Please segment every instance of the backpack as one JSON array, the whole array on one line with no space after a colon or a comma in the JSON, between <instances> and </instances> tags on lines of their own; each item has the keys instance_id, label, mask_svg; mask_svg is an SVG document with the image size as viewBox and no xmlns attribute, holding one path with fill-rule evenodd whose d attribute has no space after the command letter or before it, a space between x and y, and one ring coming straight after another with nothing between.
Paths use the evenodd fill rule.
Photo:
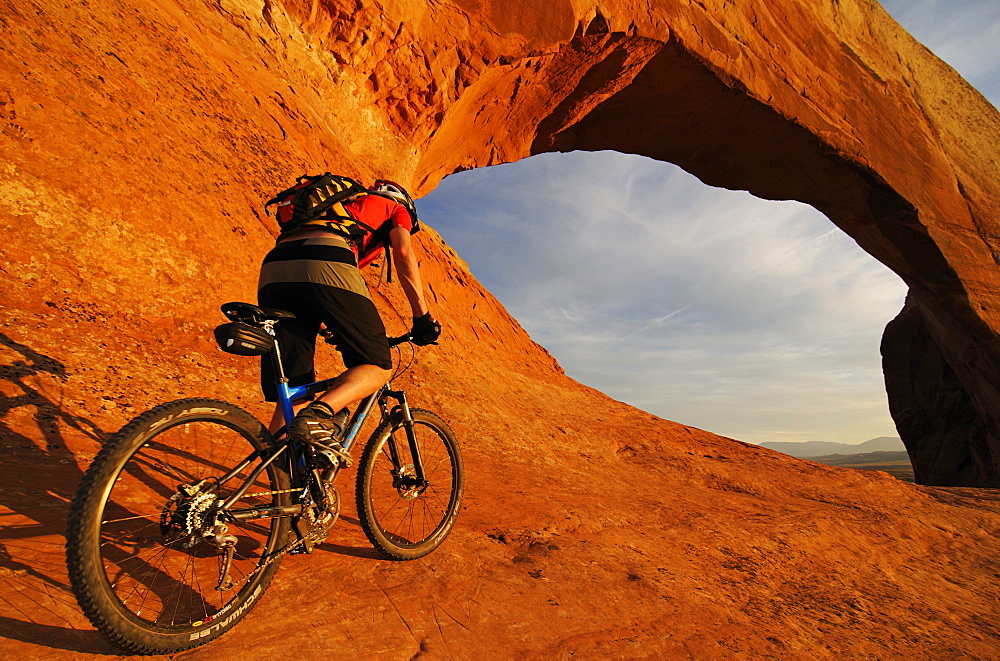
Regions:
<instances>
[{"instance_id":1,"label":"backpack","mask_svg":"<svg viewBox=\"0 0 1000 661\"><path fill-rule=\"evenodd\" d=\"M369 189L351 178L326 172L322 175L303 175L297 178L295 185L277 194L264 205L266 213L270 213L268 207L277 204L276 215L280 230L277 242L294 233L312 227L324 227L351 240L358 249L358 264L360 269L377 259L377 252L384 251L387 282L392 283L392 266L388 227L374 228L353 218L342 204L355 195L376 195L398 202L395 198ZM412 207L412 200L408 200L410 206L404 205L414 219L414 233L420 228Z\"/></svg>"},{"instance_id":2,"label":"backpack","mask_svg":"<svg viewBox=\"0 0 1000 661\"><path fill-rule=\"evenodd\" d=\"M268 206L277 205L276 216L280 230L278 240L311 226L325 227L345 236L360 245L367 234L376 230L358 222L350 216L342 204L353 196L370 192L366 187L352 179L327 172L322 175L303 175L297 178L295 185L277 194L265 204L265 211L269 213Z\"/></svg>"}]
</instances>

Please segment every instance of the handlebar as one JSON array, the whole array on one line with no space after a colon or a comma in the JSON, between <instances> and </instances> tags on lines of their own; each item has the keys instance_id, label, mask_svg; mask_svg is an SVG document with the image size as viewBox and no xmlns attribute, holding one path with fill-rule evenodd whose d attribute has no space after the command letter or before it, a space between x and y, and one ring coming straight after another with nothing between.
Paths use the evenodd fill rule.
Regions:
<instances>
[{"instance_id":1,"label":"handlebar","mask_svg":"<svg viewBox=\"0 0 1000 661\"><path fill-rule=\"evenodd\" d=\"M410 334L405 334L405 335L393 338L392 337L388 338L388 343L390 348L394 347L412 340Z\"/></svg>"},{"instance_id":2,"label":"handlebar","mask_svg":"<svg viewBox=\"0 0 1000 661\"><path fill-rule=\"evenodd\" d=\"M409 333L398 337L388 337L387 339L389 347L392 348L404 343L411 342L412 338ZM323 337L325 342L329 344L335 344L335 340L332 332L325 328L320 330L318 334Z\"/></svg>"},{"instance_id":3,"label":"handlebar","mask_svg":"<svg viewBox=\"0 0 1000 661\"><path fill-rule=\"evenodd\" d=\"M412 341L410 334L406 334L398 337L388 337L387 340L390 348L397 346L404 343ZM332 332L324 328L317 333L322 337L327 344L335 344L335 339Z\"/></svg>"}]
</instances>

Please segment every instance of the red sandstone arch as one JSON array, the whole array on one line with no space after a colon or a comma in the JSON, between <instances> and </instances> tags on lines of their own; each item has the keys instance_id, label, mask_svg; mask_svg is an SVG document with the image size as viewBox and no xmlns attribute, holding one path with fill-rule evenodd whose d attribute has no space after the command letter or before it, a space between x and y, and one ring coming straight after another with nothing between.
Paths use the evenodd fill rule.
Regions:
<instances>
[{"instance_id":1,"label":"red sandstone arch","mask_svg":"<svg viewBox=\"0 0 1000 661\"><path fill-rule=\"evenodd\" d=\"M295 175L323 168L364 175L387 174L422 193L456 170L516 160L541 151L612 148L676 163L711 185L746 189L763 198L800 200L818 208L908 284L911 296L902 315L888 327L882 347L891 409L923 483L1000 485L1000 276L1000 157L1000 116L981 95L901 29L874 1L726 0L439 0L279 0L191 3L159 2L72 4L45 11L35 0L18 0L4 14L11 39L0 52L0 68L10 83L0 99L5 121L0 145L13 213L44 220L34 232L15 232L6 253L17 278L7 293L21 307L40 310L72 293L82 301L115 300L123 309L154 310L157 317L208 315L198 295L203 282L216 291L236 289L254 278L253 255L271 240L259 203ZM192 256L207 245L240 259L206 266ZM86 259L65 256L64 235L74 236ZM164 299L147 301L135 277ZM54 261L43 270L32 263L39 253Z\"/></svg>"},{"instance_id":2,"label":"red sandstone arch","mask_svg":"<svg viewBox=\"0 0 1000 661\"><path fill-rule=\"evenodd\" d=\"M797 31L809 39L789 61L766 59L760 43L751 44L719 29L739 11L730 5L686 16L697 20L658 40L640 36L634 25L617 32L599 11L580 24L573 39L554 50L498 59L451 107L421 160L417 181L426 188L446 173L549 151L618 150L677 164L712 186L746 190L765 199L794 199L816 207L907 283L910 291L903 313L887 327L882 346L890 410L913 461L918 481L928 484L990 486L1000 485L1000 370L997 255L997 162L990 145L1000 144L1000 123L995 110L956 74L896 27L895 38L862 47L849 33L833 34L794 23L785 30L770 26L791 43ZM876 5L862 8L874 25L895 25ZM902 72L884 64L893 53L910 58ZM783 70L802 65L792 77Z\"/></svg>"},{"instance_id":3,"label":"red sandstone arch","mask_svg":"<svg viewBox=\"0 0 1000 661\"><path fill-rule=\"evenodd\" d=\"M0 248L0 431L3 435L0 500L10 532L4 541L6 649L97 651L65 591L60 536L72 487L104 438L134 414L168 399L212 394L262 413L252 364L220 353L210 339L221 301L253 297L260 256L274 243L261 203L292 177L319 169L388 176L424 190L455 169L518 159L537 151L611 144L675 160L716 185L751 186L758 195L810 197L879 258L910 277L911 303L886 335L887 370L899 419L925 481L997 484L995 407L998 166L997 113L951 71L905 35L871 0L550 0L147 0L65 3L10 0L0 12L5 37L0 47L0 220L7 230ZM473 279L453 253L428 231L421 240L435 301L453 336L409 372L430 408L442 408L463 442L477 484L453 549L428 564L394 566L323 552L285 586L304 599L299 609L272 608L242 633L268 649L367 654L534 653L626 654L640 646L651 654L785 654L790 650L849 650L872 656L946 656L954 648L989 657L993 575L995 513L989 500L909 487L883 475L827 469L641 414L565 378L555 363ZM303 609L337 625L301 626ZM931 625L902 637L916 613ZM353 586L331 597L331 575ZM389 292L388 308L406 309L401 294ZM391 585L417 585L402 602ZM879 554L879 563L856 562L866 552Z\"/></svg>"}]
</instances>

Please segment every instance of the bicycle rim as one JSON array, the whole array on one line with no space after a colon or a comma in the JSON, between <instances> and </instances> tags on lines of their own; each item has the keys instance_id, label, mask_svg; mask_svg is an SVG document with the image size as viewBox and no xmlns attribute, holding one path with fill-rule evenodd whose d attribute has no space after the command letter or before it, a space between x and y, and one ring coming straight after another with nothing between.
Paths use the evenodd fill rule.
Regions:
<instances>
[{"instance_id":1,"label":"bicycle rim","mask_svg":"<svg viewBox=\"0 0 1000 661\"><path fill-rule=\"evenodd\" d=\"M270 518L228 523L228 533L237 537L229 572L232 585L222 586L223 556L209 538L214 524L213 507L243 483L260 460L255 461L215 489L212 484L258 449L252 432L228 420L209 417L176 423L169 421L155 426L120 463L120 467L106 485L106 497L99 508L98 548L104 576L113 600L126 617L152 630L179 632L201 627L228 613L235 604L257 596L263 567L282 541L283 520ZM234 508L264 508L280 502L273 492L285 484L273 467L256 478ZM205 484L204 491L196 496L179 495L179 485Z\"/></svg>"},{"instance_id":2,"label":"bicycle rim","mask_svg":"<svg viewBox=\"0 0 1000 661\"><path fill-rule=\"evenodd\" d=\"M452 433L437 416L418 409L413 411L414 428L425 478L425 484L418 483L411 451L401 421L377 430L365 451L360 476L358 504L364 529L375 546L395 559L413 559L429 553L444 540L452 526L460 504L462 491L462 464L459 449Z\"/></svg>"}]
</instances>

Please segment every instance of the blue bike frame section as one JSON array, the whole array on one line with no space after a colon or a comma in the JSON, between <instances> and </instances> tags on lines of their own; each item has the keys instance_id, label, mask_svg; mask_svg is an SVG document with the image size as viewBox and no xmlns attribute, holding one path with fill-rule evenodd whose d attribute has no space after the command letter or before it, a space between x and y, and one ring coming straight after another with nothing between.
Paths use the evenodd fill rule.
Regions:
<instances>
[{"instance_id":1,"label":"blue bike frame section","mask_svg":"<svg viewBox=\"0 0 1000 661\"><path fill-rule=\"evenodd\" d=\"M330 388L335 378L328 379L300 386L289 386L284 372L279 345L276 340L271 354L278 380L276 384L278 396L278 403L287 429L295 415L292 402L314 394L324 392ZM387 385L384 385L374 393L363 399L359 404L352 417L344 436L342 446L345 451L349 450L354 443L364 421L373 405ZM409 415L405 397L402 392L391 391L406 411L407 419ZM389 339L389 345L394 346L410 339L408 335L402 337ZM412 430L408 430L408 436L412 436ZM274 337L273 328L269 332Z\"/></svg>"},{"instance_id":2,"label":"blue bike frame section","mask_svg":"<svg viewBox=\"0 0 1000 661\"><path fill-rule=\"evenodd\" d=\"M278 400L281 408L286 427L290 424L295 415L292 402L329 389L335 379L329 379L300 386L290 386L284 381L277 383ZM349 450L354 443L364 421L382 388L363 399L358 406L345 433L342 445L345 450Z\"/></svg>"}]
</instances>

